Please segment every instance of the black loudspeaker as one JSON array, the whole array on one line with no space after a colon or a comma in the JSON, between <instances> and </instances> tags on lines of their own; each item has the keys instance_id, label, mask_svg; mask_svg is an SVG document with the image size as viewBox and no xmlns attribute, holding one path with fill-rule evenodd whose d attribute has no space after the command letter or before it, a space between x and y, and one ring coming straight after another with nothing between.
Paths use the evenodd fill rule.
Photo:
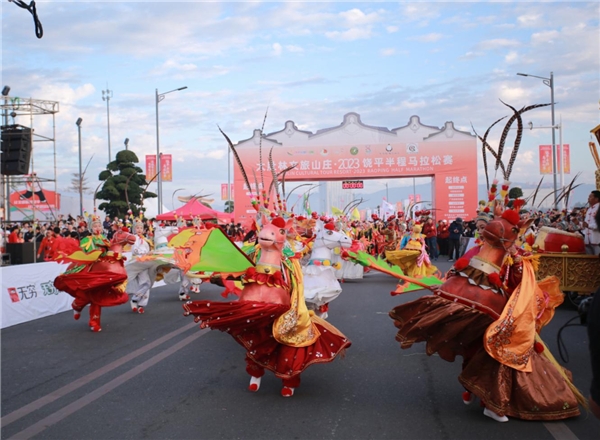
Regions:
<instances>
[{"instance_id":1,"label":"black loudspeaker","mask_svg":"<svg viewBox=\"0 0 600 440\"><path fill-rule=\"evenodd\" d=\"M25 243L6 243L6 252L10 254L11 258L11 265L20 264L25 264L34 263L34 242L27 242Z\"/></svg>"},{"instance_id":2,"label":"black loudspeaker","mask_svg":"<svg viewBox=\"0 0 600 440\"><path fill-rule=\"evenodd\" d=\"M31 160L32 143L31 128L18 125L10 125L8 126L2 126L1 142L1 166L0 173L6 175L24 175L29 173L29 167Z\"/></svg>"}]
</instances>

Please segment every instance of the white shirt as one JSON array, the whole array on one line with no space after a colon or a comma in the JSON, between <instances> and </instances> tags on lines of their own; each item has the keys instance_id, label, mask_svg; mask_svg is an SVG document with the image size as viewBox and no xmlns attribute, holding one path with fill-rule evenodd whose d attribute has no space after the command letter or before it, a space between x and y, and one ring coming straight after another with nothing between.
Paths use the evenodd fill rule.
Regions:
<instances>
[{"instance_id":1,"label":"white shirt","mask_svg":"<svg viewBox=\"0 0 600 440\"><path fill-rule=\"evenodd\" d=\"M596 214L600 206L600 203L596 203L596 204L590 207L586 212L584 221L589 225L584 231L584 238L585 244L597 245L600 244L600 231L595 219Z\"/></svg>"}]
</instances>

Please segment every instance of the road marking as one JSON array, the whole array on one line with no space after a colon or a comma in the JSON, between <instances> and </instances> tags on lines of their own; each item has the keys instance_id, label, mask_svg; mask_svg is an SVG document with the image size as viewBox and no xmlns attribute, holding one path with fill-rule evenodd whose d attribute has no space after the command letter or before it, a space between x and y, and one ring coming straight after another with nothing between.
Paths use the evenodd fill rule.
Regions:
<instances>
[{"instance_id":1,"label":"road marking","mask_svg":"<svg viewBox=\"0 0 600 440\"><path fill-rule=\"evenodd\" d=\"M545 427L556 440L578 440L578 438L564 423L560 422L554 423L544 423Z\"/></svg>"},{"instance_id":2,"label":"road marking","mask_svg":"<svg viewBox=\"0 0 600 440\"><path fill-rule=\"evenodd\" d=\"M140 374L147 369L153 366L210 331L210 329L204 329L186 338L144 362L134 367L125 373L119 376L81 398L64 407L58 411L48 416L15 435L11 436L9 440L26 440L40 433L49 427L61 421L67 417L103 396L124 383Z\"/></svg>"},{"instance_id":3,"label":"road marking","mask_svg":"<svg viewBox=\"0 0 600 440\"><path fill-rule=\"evenodd\" d=\"M93 372L72 382L71 383L16 410L0 419L0 424L4 427L13 422L31 413L81 387L143 354L180 334L198 325L197 323L190 323L136 350L121 358L116 360Z\"/></svg>"}]
</instances>

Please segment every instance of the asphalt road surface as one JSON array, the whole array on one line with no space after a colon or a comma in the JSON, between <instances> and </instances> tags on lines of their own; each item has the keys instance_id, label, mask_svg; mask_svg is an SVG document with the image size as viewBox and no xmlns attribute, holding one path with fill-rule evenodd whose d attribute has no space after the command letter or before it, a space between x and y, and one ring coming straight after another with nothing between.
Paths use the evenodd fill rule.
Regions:
<instances>
[{"instance_id":1,"label":"asphalt road surface","mask_svg":"<svg viewBox=\"0 0 600 440\"><path fill-rule=\"evenodd\" d=\"M154 288L145 315L132 314L128 305L103 309L102 333L92 333L87 326L87 308L79 322L68 312L4 329L1 333L2 398L1 439L327 439L600 439L600 422L583 409L580 417L558 422L528 422L514 419L502 424L485 417L477 402L467 407L462 401L459 381L460 361L448 363L435 356L426 356L423 343L401 351L388 312L395 306L425 294L425 290L392 297L395 281L384 274L368 273L364 279L344 282L342 295L331 304L329 320L353 341L344 358L329 364L312 366L302 375L302 384L291 399L280 396L281 382L267 371L258 394L247 391L249 379L244 368L244 350L228 335L217 331L201 330L191 317L184 317L176 286ZM558 360L573 372L574 382L587 397L592 377L585 326L566 326L561 335L568 362L562 361L557 344L558 330L571 319L579 323L576 307L562 305L542 336ZM206 284L192 299L220 299L221 287ZM444 261L437 264L444 272L451 264Z\"/></svg>"}]
</instances>

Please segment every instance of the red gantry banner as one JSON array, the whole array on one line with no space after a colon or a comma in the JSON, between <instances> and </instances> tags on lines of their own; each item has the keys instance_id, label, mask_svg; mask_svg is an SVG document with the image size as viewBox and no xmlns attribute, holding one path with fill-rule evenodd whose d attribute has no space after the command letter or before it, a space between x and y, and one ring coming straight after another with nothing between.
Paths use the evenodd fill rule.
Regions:
<instances>
[{"instance_id":1,"label":"red gantry banner","mask_svg":"<svg viewBox=\"0 0 600 440\"><path fill-rule=\"evenodd\" d=\"M365 178L381 178L431 176L435 187L434 198L431 202L436 212L437 219L454 220L457 216L467 220L473 217L478 204L477 145L474 140L439 141L382 144L335 146L321 147L275 146L272 151L272 159L277 173L292 165L297 166L286 173L286 181L361 180ZM263 175L265 187L269 188L271 175L268 164L267 154L263 153L263 164L259 163L257 148L239 148L238 152L249 176L256 175L260 180ZM251 191L246 186L237 167L234 172L236 218L250 217L256 213L251 204Z\"/></svg>"}]
</instances>

